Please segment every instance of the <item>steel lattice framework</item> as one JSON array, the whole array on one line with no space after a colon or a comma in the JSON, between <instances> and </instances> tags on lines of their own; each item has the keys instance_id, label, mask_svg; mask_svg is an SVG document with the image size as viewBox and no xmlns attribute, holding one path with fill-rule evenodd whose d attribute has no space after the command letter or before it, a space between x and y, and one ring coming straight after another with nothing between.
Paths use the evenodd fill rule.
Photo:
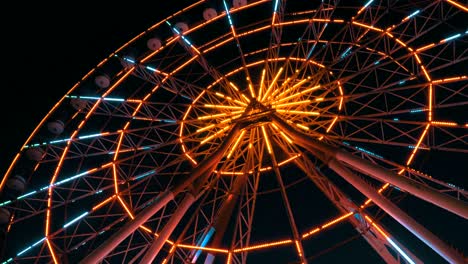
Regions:
<instances>
[{"instance_id":1,"label":"steel lattice framework","mask_svg":"<svg viewBox=\"0 0 468 264\"><path fill-rule=\"evenodd\" d=\"M205 1L191 2L158 22L111 54L71 88L40 123L21 148L1 181L0 225L6 238L4 263L99 263L222 263L271 262L306 263L355 239L360 239L387 263L421 263L434 260L463 263L467 245L457 245L403 208L416 200L434 207L450 219L460 219L466 231L468 217L467 192L459 185L466 172L456 175L430 175L422 157L442 152L461 158L467 154L467 109L468 7L453 0L423 1L303 1L265 0ZM402 230L413 242L413 247L405 247L396 234ZM53 127L65 130L49 133ZM424 256L429 247L433 255Z\"/></svg>"}]
</instances>

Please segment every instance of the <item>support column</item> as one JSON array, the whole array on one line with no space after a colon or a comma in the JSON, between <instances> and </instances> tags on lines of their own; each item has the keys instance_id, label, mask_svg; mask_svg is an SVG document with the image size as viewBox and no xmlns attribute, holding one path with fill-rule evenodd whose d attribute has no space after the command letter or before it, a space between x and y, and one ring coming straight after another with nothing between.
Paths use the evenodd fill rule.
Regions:
<instances>
[{"instance_id":1,"label":"support column","mask_svg":"<svg viewBox=\"0 0 468 264\"><path fill-rule=\"evenodd\" d=\"M193 193L187 192L184 198L177 208L175 212L171 217L162 230L159 234L159 236L155 239L151 245L147 250L146 254L142 257L141 263L151 263L157 255L169 237L184 215L193 203L195 200Z\"/></svg>"},{"instance_id":2,"label":"support column","mask_svg":"<svg viewBox=\"0 0 468 264\"><path fill-rule=\"evenodd\" d=\"M306 134L296 130L275 114L272 114L271 117L275 124L279 127L291 137L300 145L312 151L318 150L322 152L327 156L336 158L349 164L367 175L383 182L387 182L417 197L458 215L468 220L468 203L456 199L446 194L437 191L429 187L396 174L378 165L372 163L333 146L328 145L313 138Z\"/></svg>"},{"instance_id":3,"label":"support column","mask_svg":"<svg viewBox=\"0 0 468 264\"><path fill-rule=\"evenodd\" d=\"M335 159L331 159L328 164L329 167L341 176L362 193L369 198L377 205L412 233L446 260L451 263L464 263L463 257L424 227L408 215L385 197L379 194L373 187L368 184L361 178L355 174Z\"/></svg>"},{"instance_id":4,"label":"support column","mask_svg":"<svg viewBox=\"0 0 468 264\"><path fill-rule=\"evenodd\" d=\"M132 220L130 221L119 230L80 262L83 264L98 263L104 258L116 247L126 238L132 233L140 226L146 222L149 218L157 212L170 201L174 198L174 194L168 190L163 193L159 195L151 205L146 208Z\"/></svg>"},{"instance_id":5,"label":"support column","mask_svg":"<svg viewBox=\"0 0 468 264\"><path fill-rule=\"evenodd\" d=\"M247 179L248 175L245 174L236 178L232 188L228 197L223 204L220 209L216 220L213 226L215 230L215 234L211 246L213 248L219 248L221 245L222 239L232 215L233 210L238 198L239 194ZM203 264L213 264L215 257L214 253L208 252L207 256Z\"/></svg>"},{"instance_id":6,"label":"support column","mask_svg":"<svg viewBox=\"0 0 468 264\"><path fill-rule=\"evenodd\" d=\"M352 211L356 212L360 211L358 206L334 184L325 176L314 169L314 166L306 156L303 153L301 160L295 159L295 163L337 208L343 215ZM402 255L394 255L389 251L388 247L393 247L379 232L373 225L367 225L366 220L359 220L354 217L349 217L349 221L375 251L376 253L380 255L385 262L389 264L397 264L402 263L398 260ZM423 262L418 258L408 249L402 245L398 245L403 249L406 254L408 254L415 264L422 264Z\"/></svg>"},{"instance_id":7,"label":"support column","mask_svg":"<svg viewBox=\"0 0 468 264\"><path fill-rule=\"evenodd\" d=\"M226 151L235 140L239 133L241 125L237 123L224 139L222 144L210 156L205 159L196 167L194 169L188 178L178 184L179 185L174 186L172 190L168 190L158 196L151 205L144 209L132 220L128 222L119 230L101 245L84 258L80 263L84 264L97 263L107 256L108 254L124 240L140 226L156 213L177 195L183 191L197 179L219 163Z\"/></svg>"}]
</instances>

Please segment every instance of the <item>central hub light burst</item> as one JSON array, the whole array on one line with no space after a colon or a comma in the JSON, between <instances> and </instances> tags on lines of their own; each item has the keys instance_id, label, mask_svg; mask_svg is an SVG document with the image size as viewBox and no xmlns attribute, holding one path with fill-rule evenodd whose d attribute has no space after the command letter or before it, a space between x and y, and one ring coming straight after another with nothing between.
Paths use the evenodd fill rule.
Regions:
<instances>
[{"instance_id":1,"label":"central hub light burst","mask_svg":"<svg viewBox=\"0 0 468 264\"><path fill-rule=\"evenodd\" d=\"M217 171L225 175L236 175L258 171L262 172L270 170L275 166L282 166L300 156L295 149L294 142L270 120L269 115L275 112L287 121L303 131L314 135L321 140L326 133L330 133L343 107L343 89L341 83L333 80L333 74L324 70L322 65L320 75L298 70L286 70L282 67L269 74L266 69L258 69L258 80L247 80L241 89L234 81L226 81L224 86L222 80L218 80L197 96L185 113L181 124L179 133L182 152L195 166L222 143L224 137L236 123L243 123L243 128L235 141L229 148Z\"/></svg>"}]
</instances>

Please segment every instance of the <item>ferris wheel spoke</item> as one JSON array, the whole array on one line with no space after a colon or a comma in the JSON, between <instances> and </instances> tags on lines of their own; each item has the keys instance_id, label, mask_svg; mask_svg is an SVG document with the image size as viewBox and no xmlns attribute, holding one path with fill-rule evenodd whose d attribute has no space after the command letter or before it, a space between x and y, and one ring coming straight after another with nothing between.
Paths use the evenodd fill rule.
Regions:
<instances>
[{"instance_id":1,"label":"ferris wheel spoke","mask_svg":"<svg viewBox=\"0 0 468 264\"><path fill-rule=\"evenodd\" d=\"M181 40L181 44L192 57L192 60L196 60L203 69L215 80L221 80L221 85L224 91L233 97L239 100L245 100L239 95L239 91L237 91L231 87L221 73L219 73L215 67L209 64L209 63L206 59L201 51L190 42L187 37L180 32L167 21L167 23L171 29L175 32Z\"/></svg>"},{"instance_id":2,"label":"ferris wheel spoke","mask_svg":"<svg viewBox=\"0 0 468 264\"><path fill-rule=\"evenodd\" d=\"M0 233L8 234L4 264L30 262L140 262L151 259L163 263L194 262L237 264L253 262L307 262L319 256L326 262L336 262L336 254L325 254L354 239L363 237L385 262L421 263L427 261L459 260L461 256L430 232L435 226L423 219L417 222L399 208L426 202L450 222L455 217L468 217L464 205L468 198L458 171L466 152L468 123L462 114L468 103L468 75L463 71L468 57L464 42L468 33L460 22L466 20L466 10L460 2L449 0L421 2L364 0L353 3L347 1L223 0L216 5L201 0L186 6L181 2L173 3L175 12L145 30L102 61L65 94L33 131L9 167L0 186ZM322 230L336 240L329 249L320 241ZM395 238L424 237L424 241L412 241L407 248ZM308 208L304 201L312 201L318 207ZM447 237L451 244L459 244L456 237ZM25 229L32 238L24 240ZM435 246L430 249L425 241L431 241ZM413 229L408 231L394 224Z\"/></svg>"},{"instance_id":3,"label":"ferris wheel spoke","mask_svg":"<svg viewBox=\"0 0 468 264\"><path fill-rule=\"evenodd\" d=\"M307 25L300 36L297 42L291 43L279 42L275 45L274 38L270 43L266 64L267 65L271 64L276 65L278 61L274 59L279 57L279 49L286 44L292 45L293 47L289 53L288 59L284 62L289 65L289 57L300 56L306 59L301 63L295 62L300 65L295 65L290 78L293 79L297 78L306 67L310 67L309 60L326 28L335 9L337 3L327 4L322 1L317 9L313 13L313 17L307 21ZM281 33L285 25L290 25L290 21L283 21L282 17L272 28ZM275 16L275 20L279 20L279 16ZM308 48L310 43L312 43L312 47ZM275 65L272 69L276 69ZM275 46L275 49L270 48ZM283 10L284 6L282 6Z\"/></svg>"}]
</instances>

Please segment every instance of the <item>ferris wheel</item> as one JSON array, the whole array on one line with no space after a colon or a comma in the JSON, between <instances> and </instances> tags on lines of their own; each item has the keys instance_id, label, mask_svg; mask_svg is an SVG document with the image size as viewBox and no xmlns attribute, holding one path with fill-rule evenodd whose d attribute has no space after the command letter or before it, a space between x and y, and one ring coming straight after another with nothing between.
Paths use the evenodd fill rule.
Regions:
<instances>
[{"instance_id":1,"label":"ferris wheel","mask_svg":"<svg viewBox=\"0 0 468 264\"><path fill-rule=\"evenodd\" d=\"M468 194L462 181L467 175L460 164L460 175L444 175L441 169L451 162L442 155L461 162L467 154L468 6L454 0L400 1L366 0L362 1L202 0L185 5L136 36L106 58L74 85L52 108L27 139L3 176L0 185L0 224L4 263L305 263L316 261L327 263L348 258L369 258L388 263L465 262L466 244L450 237L413 214L424 215L424 208L438 213L444 226L451 229L450 218L468 229Z\"/></svg>"}]
</instances>

